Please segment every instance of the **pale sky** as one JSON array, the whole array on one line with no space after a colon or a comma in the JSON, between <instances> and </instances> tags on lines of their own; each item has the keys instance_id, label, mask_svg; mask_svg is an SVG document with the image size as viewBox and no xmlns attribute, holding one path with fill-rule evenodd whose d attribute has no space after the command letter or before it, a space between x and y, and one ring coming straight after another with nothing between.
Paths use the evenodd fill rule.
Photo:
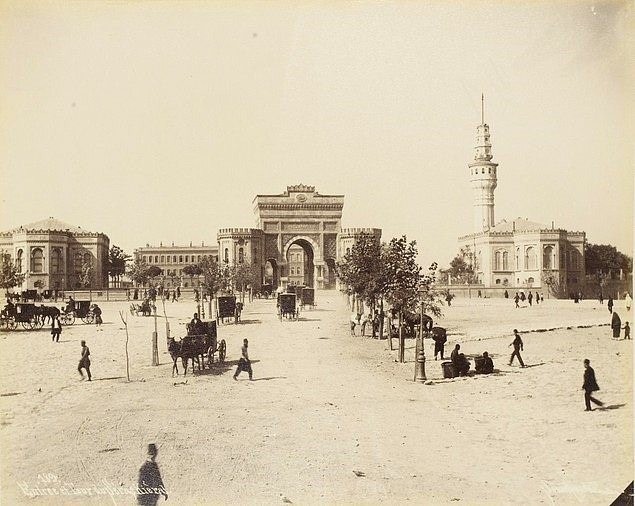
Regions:
<instances>
[{"instance_id":1,"label":"pale sky","mask_svg":"<svg viewBox=\"0 0 635 506\"><path fill-rule=\"evenodd\" d=\"M633 69L633 10L631 2L522 3L518 2L166 2L0 2L0 230L52 216L107 235L128 252L147 243L215 243L218 228L255 225L252 204L253 195L282 193L288 184L313 184L320 193L346 195L342 226L382 227L385 239L404 234L418 242L423 263L435 260L445 266L457 251L457 236L472 232L472 197L468 169L480 116L480 94L486 97L485 121L491 126L494 160L499 164L495 219L522 217L572 230L585 230L590 243L611 243L632 256L633 242Z\"/></svg>"}]
</instances>

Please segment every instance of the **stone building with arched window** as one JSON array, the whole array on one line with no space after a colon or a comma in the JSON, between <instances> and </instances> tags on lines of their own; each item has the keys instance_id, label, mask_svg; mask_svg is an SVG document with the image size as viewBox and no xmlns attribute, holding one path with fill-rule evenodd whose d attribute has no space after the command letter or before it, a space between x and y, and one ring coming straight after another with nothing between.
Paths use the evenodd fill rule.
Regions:
<instances>
[{"instance_id":1,"label":"stone building with arched window","mask_svg":"<svg viewBox=\"0 0 635 506\"><path fill-rule=\"evenodd\" d=\"M65 290L70 289L83 288L81 281L83 265L90 264L93 268L91 288L98 289L107 287L107 262L109 247L109 238L105 234L86 231L78 226L71 225L51 217L44 220L24 225L18 228L0 233L0 250L8 252L18 268L26 276L23 285L15 290L36 289Z\"/></svg>"},{"instance_id":2,"label":"stone building with arched window","mask_svg":"<svg viewBox=\"0 0 635 506\"><path fill-rule=\"evenodd\" d=\"M493 162L489 126L485 124L482 116L482 123L477 128L476 144L474 160L468 164L470 181L474 192L474 231L459 238L459 246L468 253L468 260L474 269L478 284L486 288L546 289L544 281L547 277L556 279L562 295L584 291L585 277L585 260L584 256L585 232L574 232L555 227L553 221L551 226L521 218L496 222L494 218L494 191L497 186L497 172L498 164Z\"/></svg>"}]
</instances>

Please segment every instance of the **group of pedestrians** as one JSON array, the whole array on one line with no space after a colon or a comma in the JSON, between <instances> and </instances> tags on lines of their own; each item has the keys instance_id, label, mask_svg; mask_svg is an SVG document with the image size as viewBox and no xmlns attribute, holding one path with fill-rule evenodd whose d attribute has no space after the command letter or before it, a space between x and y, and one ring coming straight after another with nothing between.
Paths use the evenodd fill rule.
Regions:
<instances>
[{"instance_id":1,"label":"group of pedestrians","mask_svg":"<svg viewBox=\"0 0 635 506\"><path fill-rule=\"evenodd\" d=\"M537 292L535 292L535 298L531 290L526 296L524 291L516 292L514 297L515 307L517 308L521 307L519 303L527 301L530 307L534 304L534 301L537 306L541 301L544 302L544 296ZM505 291L506 299L509 292Z\"/></svg>"}]
</instances>

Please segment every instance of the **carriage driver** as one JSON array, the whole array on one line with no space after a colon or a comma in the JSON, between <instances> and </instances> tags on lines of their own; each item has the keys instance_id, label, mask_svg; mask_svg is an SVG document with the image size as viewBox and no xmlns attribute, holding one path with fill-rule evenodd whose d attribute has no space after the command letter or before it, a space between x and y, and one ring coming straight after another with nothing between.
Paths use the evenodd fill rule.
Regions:
<instances>
[{"instance_id":1,"label":"carriage driver","mask_svg":"<svg viewBox=\"0 0 635 506\"><path fill-rule=\"evenodd\" d=\"M4 315L9 316L13 315L15 312L15 306L13 302L9 299L8 298L5 307L4 305L3 313Z\"/></svg>"},{"instance_id":2,"label":"carriage driver","mask_svg":"<svg viewBox=\"0 0 635 506\"><path fill-rule=\"evenodd\" d=\"M69 301L68 299L67 305L65 311L68 313L72 313L75 309L75 301L72 296L69 296Z\"/></svg>"},{"instance_id":3,"label":"carriage driver","mask_svg":"<svg viewBox=\"0 0 635 506\"><path fill-rule=\"evenodd\" d=\"M202 322L201 321L199 317L198 313L194 313L193 317L189 325L188 326L188 330L193 334L197 334Z\"/></svg>"}]
</instances>

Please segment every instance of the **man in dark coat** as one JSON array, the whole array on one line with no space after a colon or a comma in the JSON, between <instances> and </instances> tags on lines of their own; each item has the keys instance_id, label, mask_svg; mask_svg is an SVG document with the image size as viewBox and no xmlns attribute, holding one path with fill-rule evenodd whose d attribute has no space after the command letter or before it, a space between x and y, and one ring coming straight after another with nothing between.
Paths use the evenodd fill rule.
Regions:
<instances>
[{"instance_id":1,"label":"man in dark coat","mask_svg":"<svg viewBox=\"0 0 635 506\"><path fill-rule=\"evenodd\" d=\"M242 348L241 349L241 353L242 355L239 361L236 371L233 376L233 380L237 380L237 376L243 371L247 372L249 375L249 381L253 380L253 374L251 364L248 353L248 339L244 339Z\"/></svg>"},{"instance_id":2,"label":"man in dark coat","mask_svg":"<svg viewBox=\"0 0 635 506\"><path fill-rule=\"evenodd\" d=\"M431 331L432 333L432 338L435 344L434 347L434 357L437 361L437 355L440 354L441 359L444 360L444 345L447 341L446 333L446 329L441 327L433 327Z\"/></svg>"},{"instance_id":3,"label":"man in dark coat","mask_svg":"<svg viewBox=\"0 0 635 506\"><path fill-rule=\"evenodd\" d=\"M519 352L524 350L523 342L517 329L513 330L515 338L513 342L509 346L513 345L514 349L510 359L509 365L511 366L515 357L517 357L522 367L526 367Z\"/></svg>"},{"instance_id":4,"label":"man in dark coat","mask_svg":"<svg viewBox=\"0 0 635 506\"><path fill-rule=\"evenodd\" d=\"M613 311L613 304L614 306L613 298L611 297L608 298L607 307L610 313L614 312Z\"/></svg>"},{"instance_id":5,"label":"man in dark coat","mask_svg":"<svg viewBox=\"0 0 635 506\"><path fill-rule=\"evenodd\" d=\"M594 370L590 365L590 361L586 358L584 361L585 372L584 373L584 380L582 388L585 392L585 404L586 408L585 411L592 411L591 402L599 406L603 406L603 403L591 396L592 393L599 390L599 387L596 380Z\"/></svg>"},{"instance_id":6,"label":"man in dark coat","mask_svg":"<svg viewBox=\"0 0 635 506\"><path fill-rule=\"evenodd\" d=\"M614 312L612 318L611 325L613 332L613 338L618 338L620 337L621 329L621 320L617 312Z\"/></svg>"},{"instance_id":7,"label":"man in dark coat","mask_svg":"<svg viewBox=\"0 0 635 506\"><path fill-rule=\"evenodd\" d=\"M529 292L528 297L528 302L530 306L532 306L533 296L532 292Z\"/></svg>"},{"instance_id":8,"label":"man in dark coat","mask_svg":"<svg viewBox=\"0 0 635 506\"><path fill-rule=\"evenodd\" d=\"M158 450L155 444L148 444L148 456L146 461L141 467L139 473L137 501L139 505L149 506L153 506L157 504L160 495L163 495L167 502L168 497L158 466L155 460L158 453Z\"/></svg>"},{"instance_id":9,"label":"man in dark coat","mask_svg":"<svg viewBox=\"0 0 635 506\"><path fill-rule=\"evenodd\" d=\"M519 308L519 301L520 299L518 294L517 292L514 298L515 306L517 308Z\"/></svg>"},{"instance_id":10,"label":"man in dark coat","mask_svg":"<svg viewBox=\"0 0 635 506\"><path fill-rule=\"evenodd\" d=\"M82 379L85 379L83 374L82 369L86 370L88 378L88 381L91 381L90 362L90 357L89 359L90 353L89 349L86 345L86 343L83 339L81 342L82 349L81 356L78 367L78 371Z\"/></svg>"}]
</instances>

